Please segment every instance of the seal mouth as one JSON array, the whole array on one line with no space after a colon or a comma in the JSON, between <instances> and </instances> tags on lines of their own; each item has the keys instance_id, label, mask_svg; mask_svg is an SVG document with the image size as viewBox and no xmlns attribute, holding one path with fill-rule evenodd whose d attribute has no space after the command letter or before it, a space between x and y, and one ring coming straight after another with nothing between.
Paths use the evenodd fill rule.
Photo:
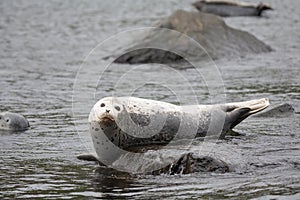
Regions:
<instances>
[{"instance_id":1,"label":"seal mouth","mask_svg":"<svg viewBox=\"0 0 300 200\"><path fill-rule=\"evenodd\" d=\"M115 118L114 120L113 116L108 113L105 113L101 115L98 119L99 119L99 123L107 126L112 125L110 124L115 123Z\"/></svg>"}]
</instances>

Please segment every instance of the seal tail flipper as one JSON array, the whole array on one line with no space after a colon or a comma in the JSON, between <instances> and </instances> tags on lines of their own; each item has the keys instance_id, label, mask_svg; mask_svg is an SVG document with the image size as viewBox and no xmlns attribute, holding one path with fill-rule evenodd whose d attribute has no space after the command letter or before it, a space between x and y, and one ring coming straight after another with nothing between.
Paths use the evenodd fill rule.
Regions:
<instances>
[{"instance_id":1,"label":"seal tail flipper","mask_svg":"<svg viewBox=\"0 0 300 200\"><path fill-rule=\"evenodd\" d=\"M268 4L259 3L256 9L258 10L258 16L262 16L261 15L264 10L274 10L271 6L267 5Z\"/></svg>"},{"instance_id":2,"label":"seal tail flipper","mask_svg":"<svg viewBox=\"0 0 300 200\"><path fill-rule=\"evenodd\" d=\"M234 127L249 116L256 113L261 111L268 107L270 104L268 99L266 98L262 98L264 99L261 99L249 101L244 102L227 104L226 111L226 124L228 124L230 129L234 128Z\"/></svg>"}]
</instances>

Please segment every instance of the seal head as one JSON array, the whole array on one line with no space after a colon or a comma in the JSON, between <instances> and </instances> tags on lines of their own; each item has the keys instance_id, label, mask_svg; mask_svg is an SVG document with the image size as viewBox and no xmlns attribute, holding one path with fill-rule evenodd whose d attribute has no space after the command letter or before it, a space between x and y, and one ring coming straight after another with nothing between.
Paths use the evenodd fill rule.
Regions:
<instances>
[{"instance_id":1,"label":"seal head","mask_svg":"<svg viewBox=\"0 0 300 200\"><path fill-rule=\"evenodd\" d=\"M7 130L18 131L22 131L27 130L30 126L28 120L23 116L19 114L15 113L7 112L3 112L5 113L0 113L0 130Z\"/></svg>"}]
</instances>

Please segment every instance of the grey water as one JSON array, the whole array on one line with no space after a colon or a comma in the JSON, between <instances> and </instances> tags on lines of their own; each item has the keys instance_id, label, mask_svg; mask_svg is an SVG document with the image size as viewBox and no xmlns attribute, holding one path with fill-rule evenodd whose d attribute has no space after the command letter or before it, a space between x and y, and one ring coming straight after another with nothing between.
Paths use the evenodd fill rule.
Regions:
<instances>
[{"instance_id":1,"label":"grey water","mask_svg":"<svg viewBox=\"0 0 300 200\"><path fill-rule=\"evenodd\" d=\"M247 55L242 57L226 58L215 61L221 75L226 94L226 102L247 100L265 97L269 98L272 105L289 102L297 111L293 116L272 118L248 118L234 129L244 136L229 137L225 140L217 142L214 149L207 152L225 161L233 168L230 173L197 173L185 175L130 175L103 167L99 167L94 163L77 160L75 155L88 153L88 143L81 138L86 134L88 112L97 99L111 95L117 81L121 79L119 93L125 95L132 95L177 103L176 94L169 89L152 84L131 91L133 80L142 81L149 75L158 81L174 75L168 71L157 66L147 65L141 69L132 72L132 66L114 64L99 81L88 79L91 74L97 74L105 69L106 61L100 58L113 50L116 46L108 46L102 49L99 59L93 58L87 61L85 67L89 72L86 76L79 74L82 64L93 48L109 38L123 31L152 25L177 9L194 10L190 4L194 1L135 1L131 0L114 1L18 1L2 0L0 4L0 86L0 111L8 111L20 113L26 116L32 125L28 131L20 133L0 132L0 199L7 199L173 199L177 198L248 199L300 199L300 114L300 60L300 2L289 0L267 0L276 9L267 13L262 17L245 17L225 18L226 23L233 27L250 32L272 47L273 51L269 53ZM179 70L187 80L177 78L171 79L173 85L178 86L182 96L191 97L196 95L186 88L188 83L198 87L197 98L203 103L210 103L212 99L203 79L193 69ZM77 93L73 91L76 81L90 85L91 93ZM80 103L82 110L71 106L75 95ZM195 144L193 148L195 152L201 151L202 146ZM124 74L133 79L122 79ZM87 98L86 94L96 94Z\"/></svg>"}]
</instances>

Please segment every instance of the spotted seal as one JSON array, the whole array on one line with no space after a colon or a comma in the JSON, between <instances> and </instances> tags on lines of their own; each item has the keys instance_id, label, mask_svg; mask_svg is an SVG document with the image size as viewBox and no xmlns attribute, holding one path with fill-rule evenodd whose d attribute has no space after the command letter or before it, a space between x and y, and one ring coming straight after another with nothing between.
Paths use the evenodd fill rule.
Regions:
<instances>
[{"instance_id":1,"label":"spotted seal","mask_svg":"<svg viewBox=\"0 0 300 200\"><path fill-rule=\"evenodd\" d=\"M266 4L260 3L257 5L250 4L246 3L239 3L234 1L222 0L202 0L196 2L192 4L196 9L202 12L212 13L221 16L225 17L234 16L261 16L262 12L265 10L274 10L270 6Z\"/></svg>"},{"instance_id":2,"label":"spotted seal","mask_svg":"<svg viewBox=\"0 0 300 200\"><path fill-rule=\"evenodd\" d=\"M4 113L0 113L0 130L18 131L23 131L28 129L30 125L29 124L28 120L23 116L19 114L10 112L2 112Z\"/></svg>"},{"instance_id":3,"label":"spotted seal","mask_svg":"<svg viewBox=\"0 0 300 200\"><path fill-rule=\"evenodd\" d=\"M137 151L148 145L161 146L168 145L172 140L189 139L211 135L216 135L224 139L226 132L234 127L249 116L262 110L269 106L269 100L265 98L261 99L242 102L211 105L202 105L178 106L170 103L133 97L107 97L98 101L91 110L89 117L90 131L97 156L103 158L112 156L112 152L104 147L111 143L116 146L124 150Z\"/></svg>"}]
</instances>

